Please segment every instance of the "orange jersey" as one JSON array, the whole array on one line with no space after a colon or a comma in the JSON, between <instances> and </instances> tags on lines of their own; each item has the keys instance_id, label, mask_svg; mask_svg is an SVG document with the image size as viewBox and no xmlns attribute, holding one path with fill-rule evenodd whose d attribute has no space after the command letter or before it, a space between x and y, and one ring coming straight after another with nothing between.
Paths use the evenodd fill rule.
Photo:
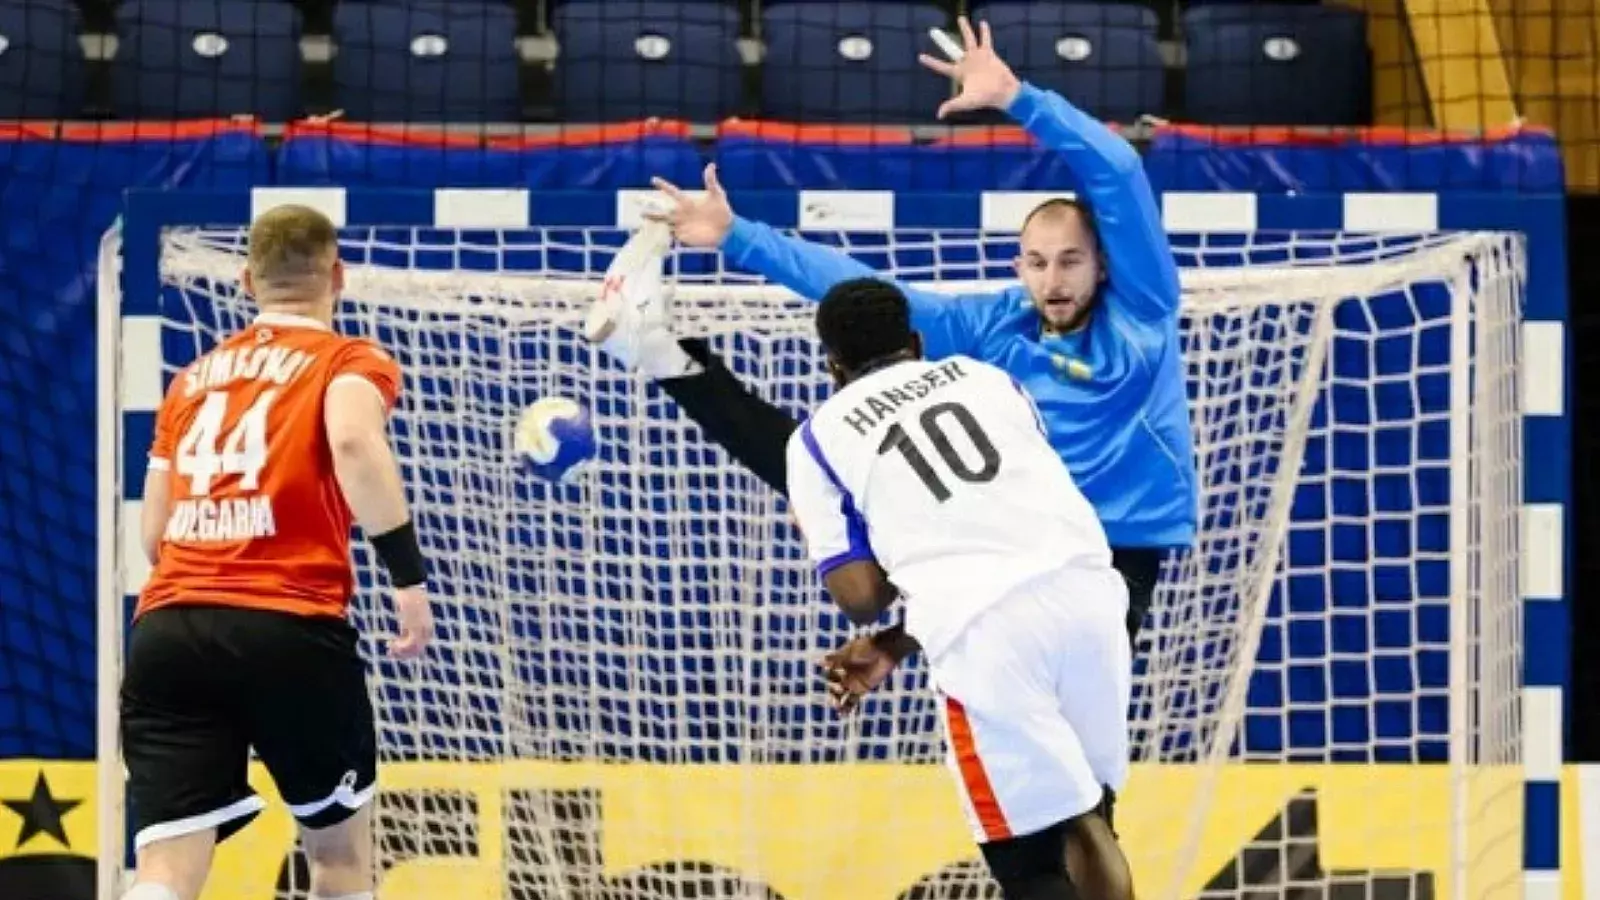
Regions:
<instances>
[{"instance_id":1,"label":"orange jersey","mask_svg":"<svg viewBox=\"0 0 1600 900\"><path fill-rule=\"evenodd\" d=\"M351 376L368 380L391 409L399 394L401 375L396 361L370 341L341 336L307 318L267 314L177 374L159 411L150 456L151 470L167 472L172 504L155 567L139 598L135 617L159 607L187 603L220 604L309 615L344 615L354 585L349 550L353 517L337 482L324 421L324 396L333 380Z\"/></svg>"}]
</instances>

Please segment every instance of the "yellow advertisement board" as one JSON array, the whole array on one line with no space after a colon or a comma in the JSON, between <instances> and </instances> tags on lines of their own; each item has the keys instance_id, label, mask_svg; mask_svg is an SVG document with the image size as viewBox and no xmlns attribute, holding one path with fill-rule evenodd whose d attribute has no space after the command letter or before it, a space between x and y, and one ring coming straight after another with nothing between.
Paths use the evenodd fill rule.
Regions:
<instances>
[{"instance_id":1,"label":"yellow advertisement board","mask_svg":"<svg viewBox=\"0 0 1600 900\"><path fill-rule=\"evenodd\" d=\"M872 764L832 766L677 766L518 763L496 764L418 763L385 767L378 809L389 838L382 849L382 900L598 897L603 886L629 897L730 895L732 883L763 886L768 900L885 900L969 896L979 859L943 767ZM1290 883L1386 884L1382 896L1451 897L1455 873L1466 873L1468 897L1520 896L1521 781L1517 769L1456 771L1444 766L1257 765L1208 769L1185 766L1138 767L1117 808L1117 826L1143 896L1199 896L1209 888L1234 894L1251 887L1274 894ZM92 896L96 807L93 763L0 762L0 899L87 900ZM206 900L304 897L294 872L293 822L276 802L269 778L258 770L255 783L272 804L268 812L220 850ZM1576 827L1564 829L1564 896L1580 898ZM1461 859L1452 859L1451 810L1457 797L1468 812ZM688 894L646 887L692 878L703 887ZM953 880L966 883L968 893L953 894L938 887ZM1563 798L1576 794L1576 773L1568 772Z\"/></svg>"}]
</instances>

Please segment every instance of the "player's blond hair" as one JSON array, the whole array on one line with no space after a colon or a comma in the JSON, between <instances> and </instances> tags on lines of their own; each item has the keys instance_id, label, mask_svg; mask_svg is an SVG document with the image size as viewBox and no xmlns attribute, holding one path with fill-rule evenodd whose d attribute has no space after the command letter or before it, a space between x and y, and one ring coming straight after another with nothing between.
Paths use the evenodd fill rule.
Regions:
<instances>
[{"instance_id":1,"label":"player's blond hair","mask_svg":"<svg viewBox=\"0 0 1600 900\"><path fill-rule=\"evenodd\" d=\"M261 214L252 224L248 239L248 264L259 303L280 300L311 300L316 291L323 290L337 255L337 232L331 220L321 212L308 206L291 204L275 207Z\"/></svg>"}]
</instances>

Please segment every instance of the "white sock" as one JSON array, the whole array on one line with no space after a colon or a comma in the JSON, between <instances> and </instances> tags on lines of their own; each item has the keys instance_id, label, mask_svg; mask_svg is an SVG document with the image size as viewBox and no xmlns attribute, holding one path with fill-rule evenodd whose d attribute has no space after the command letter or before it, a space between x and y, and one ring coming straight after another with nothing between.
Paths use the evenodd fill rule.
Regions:
<instances>
[{"instance_id":1,"label":"white sock","mask_svg":"<svg viewBox=\"0 0 1600 900\"><path fill-rule=\"evenodd\" d=\"M180 900L179 895L172 889L164 885L147 882L139 882L122 895L122 900Z\"/></svg>"}]
</instances>

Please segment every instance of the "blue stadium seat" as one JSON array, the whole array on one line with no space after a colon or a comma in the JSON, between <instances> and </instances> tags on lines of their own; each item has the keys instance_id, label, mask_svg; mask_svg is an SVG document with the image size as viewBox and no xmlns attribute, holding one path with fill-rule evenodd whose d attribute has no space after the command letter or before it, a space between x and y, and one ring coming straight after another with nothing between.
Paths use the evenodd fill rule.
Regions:
<instances>
[{"instance_id":1,"label":"blue stadium seat","mask_svg":"<svg viewBox=\"0 0 1600 900\"><path fill-rule=\"evenodd\" d=\"M738 50L739 14L732 5L714 0L595 0L575 2L568 1L552 10L552 26L561 49L554 78L558 107L566 119L576 121L613 121L654 116L710 123L737 113L742 105L744 64Z\"/></svg>"},{"instance_id":2,"label":"blue stadium seat","mask_svg":"<svg viewBox=\"0 0 1600 900\"><path fill-rule=\"evenodd\" d=\"M347 0L334 9L333 32L336 52L332 65L335 108L343 109L346 118L359 121L416 122L509 122L521 119L520 59L516 47L516 17L511 5L500 0Z\"/></svg>"},{"instance_id":3,"label":"blue stadium seat","mask_svg":"<svg viewBox=\"0 0 1600 900\"><path fill-rule=\"evenodd\" d=\"M1110 3L1063 3L1058 0L980 0L972 5L973 18L989 21L997 51L1020 77L1060 93L1084 110L1100 118L1128 123L1142 114L1160 114L1163 107L1165 72L1158 42L1159 21L1154 11L1145 6Z\"/></svg>"},{"instance_id":4,"label":"blue stadium seat","mask_svg":"<svg viewBox=\"0 0 1600 900\"><path fill-rule=\"evenodd\" d=\"M130 0L116 8L118 47L113 64L112 110L117 116L129 118L187 118L254 114L268 121L283 121L301 114L301 15L289 2L242 0Z\"/></svg>"},{"instance_id":5,"label":"blue stadium seat","mask_svg":"<svg viewBox=\"0 0 1600 900\"><path fill-rule=\"evenodd\" d=\"M1205 5L1186 12L1182 19L1187 49L1185 118L1208 124L1243 125L1249 124L1330 126L1363 124L1370 105L1370 56L1366 43L1364 15L1342 6L1251 5Z\"/></svg>"},{"instance_id":6,"label":"blue stadium seat","mask_svg":"<svg viewBox=\"0 0 1600 900\"><path fill-rule=\"evenodd\" d=\"M77 117L81 112L86 88L86 63L78 39L81 23L76 6L69 0L0 0L0 119L48 119Z\"/></svg>"},{"instance_id":7,"label":"blue stadium seat","mask_svg":"<svg viewBox=\"0 0 1600 900\"><path fill-rule=\"evenodd\" d=\"M767 118L812 122L915 122L932 120L939 105L950 96L950 83L917 64L918 52L936 52L927 35L929 27L947 27L946 13L931 4L912 2L873 2L841 3L834 0L812 0L771 5L763 11L762 28L767 50L763 61L762 114Z\"/></svg>"}]
</instances>

